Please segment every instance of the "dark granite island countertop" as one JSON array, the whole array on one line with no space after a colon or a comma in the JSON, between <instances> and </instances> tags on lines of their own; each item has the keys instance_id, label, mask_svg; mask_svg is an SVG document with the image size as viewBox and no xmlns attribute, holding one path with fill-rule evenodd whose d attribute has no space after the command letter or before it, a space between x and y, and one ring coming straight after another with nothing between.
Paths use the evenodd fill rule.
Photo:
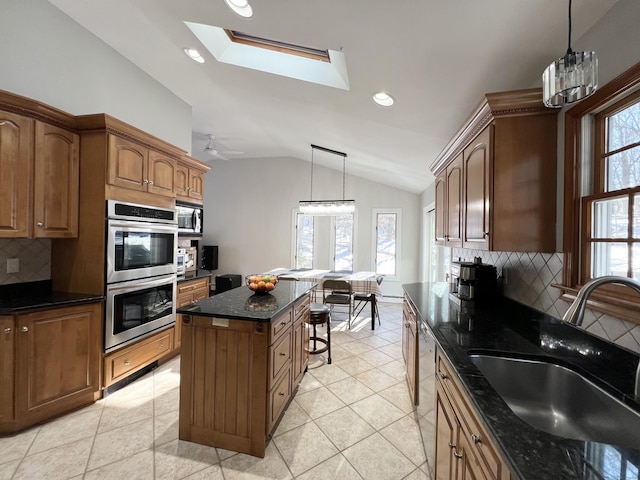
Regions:
<instances>
[{"instance_id":1,"label":"dark granite island countertop","mask_svg":"<svg viewBox=\"0 0 640 480\"><path fill-rule=\"evenodd\" d=\"M246 286L235 288L177 309L177 314L182 314L230 319L268 322L290 307L298 300L308 293L317 284L309 282L283 281L277 284L276 288L267 294L257 295Z\"/></svg>"},{"instance_id":2,"label":"dark granite island countertop","mask_svg":"<svg viewBox=\"0 0 640 480\"><path fill-rule=\"evenodd\" d=\"M403 285L404 291L419 311L419 322L434 334L438 348L447 358L457 374L466 394L475 407L480 419L492 435L513 473L512 480L619 480L639 477L640 465L640 445L615 445L564 438L535 429L515 415L468 357L470 352L496 352L509 353L527 358L549 358L576 371L638 412L640 408L633 394L638 355L586 333L581 329L507 299L499 299L490 305L465 311L449 299L448 284L415 283Z\"/></svg>"}]
</instances>

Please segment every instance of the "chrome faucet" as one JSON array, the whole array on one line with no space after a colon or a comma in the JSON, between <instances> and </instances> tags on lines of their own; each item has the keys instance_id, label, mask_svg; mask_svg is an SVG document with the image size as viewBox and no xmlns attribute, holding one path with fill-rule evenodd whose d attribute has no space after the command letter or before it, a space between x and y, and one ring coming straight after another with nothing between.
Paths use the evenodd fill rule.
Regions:
<instances>
[{"instance_id":1,"label":"chrome faucet","mask_svg":"<svg viewBox=\"0 0 640 480\"><path fill-rule=\"evenodd\" d=\"M576 298L563 317L563 321L578 326L582 325L585 308L588 298L593 290L605 284L615 283L624 285L631 288L640 294L640 282L628 277L616 276L601 276L588 281L584 285L579 291ZM634 393L637 400L640 400L640 359L636 370L635 389Z\"/></svg>"},{"instance_id":2,"label":"chrome faucet","mask_svg":"<svg viewBox=\"0 0 640 480\"><path fill-rule=\"evenodd\" d=\"M583 287L579 291L576 298L563 317L563 321L575 325L580 326L583 321L584 313L587 300L593 290L603 285L614 283L625 285L631 288L640 294L640 282L628 277L616 276L603 276L592 279L585 283Z\"/></svg>"}]
</instances>

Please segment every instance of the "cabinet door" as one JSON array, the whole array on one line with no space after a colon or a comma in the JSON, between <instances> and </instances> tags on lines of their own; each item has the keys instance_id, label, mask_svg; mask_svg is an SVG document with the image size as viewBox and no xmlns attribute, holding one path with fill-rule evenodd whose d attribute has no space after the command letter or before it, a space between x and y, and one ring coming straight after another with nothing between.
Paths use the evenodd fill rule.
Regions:
<instances>
[{"instance_id":1,"label":"cabinet door","mask_svg":"<svg viewBox=\"0 0 640 480\"><path fill-rule=\"evenodd\" d=\"M34 236L44 238L69 238L78 236L79 180L79 136L72 132L38 121L36 121L35 149L34 196Z\"/></svg>"},{"instance_id":2,"label":"cabinet door","mask_svg":"<svg viewBox=\"0 0 640 480\"><path fill-rule=\"evenodd\" d=\"M459 435L458 442L458 446L454 452L454 457L456 462L457 474L456 478L459 480L477 480L486 478L483 474L481 469L477 461L471 453L470 445L464 435Z\"/></svg>"},{"instance_id":3,"label":"cabinet door","mask_svg":"<svg viewBox=\"0 0 640 480\"><path fill-rule=\"evenodd\" d=\"M189 197L189 168L182 164L178 163L176 167L175 192L176 196L185 197Z\"/></svg>"},{"instance_id":4,"label":"cabinet door","mask_svg":"<svg viewBox=\"0 0 640 480\"><path fill-rule=\"evenodd\" d=\"M204 184L204 173L194 169L189 169L189 198L197 200L203 200Z\"/></svg>"},{"instance_id":5,"label":"cabinet door","mask_svg":"<svg viewBox=\"0 0 640 480\"><path fill-rule=\"evenodd\" d=\"M446 226L446 245L450 247L458 247L462 246L462 237L463 217L462 213L463 201L463 157L461 153L447 168L447 184L446 193L447 197L446 208L447 215Z\"/></svg>"},{"instance_id":6,"label":"cabinet door","mask_svg":"<svg viewBox=\"0 0 640 480\"><path fill-rule=\"evenodd\" d=\"M446 207L447 200L446 191L446 186L447 176L445 171L438 176L435 181L435 240L438 245L446 245L446 230L447 232L446 223L447 216Z\"/></svg>"},{"instance_id":7,"label":"cabinet door","mask_svg":"<svg viewBox=\"0 0 640 480\"><path fill-rule=\"evenodd\" d=\"M489 126L464 150L464 237L463 248L489 249L489 224L491 188L490 182L492 169L492 151L491 147L492 127Z\"/></svg>"},{"instance_id":8,"label":"cabinet door","mask_svg":"<svg viewBox=\"0 0 640 480\"><path fill-rule=\"evenodd\" d=\"M439 383L436 390L436 435L434 476L435 480L450 480L456 478L456 456L453 454L457 452L457 439L459 427L454 412Z\"/></svg>"},{"instance_id":9,"label":"cabinet door","mask_svg":"<svg viewBox=\"0 0 640 480\"><path fill-rule=\"evenodd\" d=\"M150 151L148 162L148 192L169 197L175 197L176 164L175 160L157 152Z\"/></svg>"},{"instance_id":10,"label":"cabinet door","mask_svg":"<svg viewBox=\"0 0 640 480\"><path fill-rule=\"evenodd\" d=\"M147 191L148 179L148 149L128 140L113 135L109 135L108 170L108 183L112 185L139 191Z\"/></svg>"},{"instance_id":11,"label":"cabinet door","mask_svg":"<svg viewBox=\"0 0 640 480\"><path fill-rule=\"evenodd\" d=\"M101 304L89 304L31 313L17 316L16 369L16 415L35 419L48 417L91 402L95 393L100 389L99 380L102 346L102 313Z\"/></svg>"},{"instance_id":12,"label":"cabinet door","mask_svg":"<svg viewBox=\"0 0 640 480\"><path fill-rule=\"evenodd\" d=\"M31 202L33 183L33 120L17 115L5 112L0 112L0 206L0 237L9 238L26 237L30 236L32 206Z\"/></svg>"},{"instance_id":13,"label":"cabinet door","mask_svg":"<svg viewBox=\"0 0 640 480\"><path fill-rule=\"evenodd\" d=\"M0 425L4 422L11 422L14 418L14 407L15 349L14 343L15 337L14 319L13 316L0 316Z\"/></svg>"}]
</instances>

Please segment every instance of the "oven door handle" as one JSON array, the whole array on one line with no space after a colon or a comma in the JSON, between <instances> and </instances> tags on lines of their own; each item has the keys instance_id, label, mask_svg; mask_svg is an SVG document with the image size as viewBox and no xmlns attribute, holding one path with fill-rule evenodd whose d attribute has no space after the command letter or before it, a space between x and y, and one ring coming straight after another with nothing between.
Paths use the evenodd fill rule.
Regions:
<instances>
[{"instance_id":1,"label":"oven door handle","mask_svg":"<svg viewBox=\"0 0 640 480\"><path fill-rule=\"evenodd\" d=\"M170 275L168 276L151 279L144 279L132 281L121 284L112 284L108 285L108 290L112 292L120 291L139 290L144 288L175 283L177 279L177 275Z\"/></svg>"},{"instance_id":2,"label":"oven door handle","mask_svg":"<svg viewBox=\"0 0 640 480\"><path fill-rule=\"evenodd\" d=\"M132 229L135 231L152 232L150 233L159 232L165 232L170 233L177 232L178 228L177 224L164 224L147 222L125 221L110 219L107 225L111 228L119 228L125 231L131 231Z\"/></svg>"}]
</instances>

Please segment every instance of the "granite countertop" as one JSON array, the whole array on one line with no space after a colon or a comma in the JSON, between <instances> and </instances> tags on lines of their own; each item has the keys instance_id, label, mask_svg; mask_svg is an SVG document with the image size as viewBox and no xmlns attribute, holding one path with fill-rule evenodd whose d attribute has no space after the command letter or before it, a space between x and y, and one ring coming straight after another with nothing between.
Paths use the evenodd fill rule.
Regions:
<instances>
[{"instance_id":1,"label":"granite countertop","mask_svg":"<svg viewBox=\"0 0 640 480\"><path fill-rule=\"evenodd\" d=\"M451 302L447 283L416 283L403 285L404 291L417 308L422 323L433 333L440 350L449 360L486 428L490 431L516 478L527 480L600 480L620 480L625 478L621 472L626 468L628 473L640 471L640 446L621 446L563 438L535 429L515 415L468 357L469 352L506 352L527 357L553 358L555 362L573 369L637 411L640 407L634 398L634 384L639 355L588 334L581 329L507 299L498 298L491 305L481 306Z\"/></svg>"},{"instance_id":2,"label":"granite countertop","mask_svg":"<svg viewBox=\"0 0 640 480\"><path fill-rule=\"evenodd\" d=\"M197 270L187 272L183 275L179 275L177 278L177 282L180 283L186 281L194 280L201 278L210 277L214 274L208 270L199 269L195 269Z\"/></svg>"},{"instance_id":3,"label":"granite countertop","mask_svg":"<svg viewBox=\"0 0 640 480\"><path fill-rule=\"evenodd\" d=\"M309 282L294 282L284 281L279 283L270 293L259 295L255 294L245 285L221 293L212 297L206 298L184 307L177 309L177 313L222 318L256 321L270 321L292 305L296 301L309 292L317 284Z\"/></svg>"},{"instance_id":4,"label":"granite countertop","mask_svg":"<svg viewBox=\"0 0 640 480\"><path fill-rule=\"evenodd\" d=\"M98 295L52 291L51 280L21 283L4 285L0 286L0 314L5 315L10 315L16 313L23 313L30 310L61 307L93 302L104 301L105 297L102 295Z\"/></svg>"}]
</instances>

